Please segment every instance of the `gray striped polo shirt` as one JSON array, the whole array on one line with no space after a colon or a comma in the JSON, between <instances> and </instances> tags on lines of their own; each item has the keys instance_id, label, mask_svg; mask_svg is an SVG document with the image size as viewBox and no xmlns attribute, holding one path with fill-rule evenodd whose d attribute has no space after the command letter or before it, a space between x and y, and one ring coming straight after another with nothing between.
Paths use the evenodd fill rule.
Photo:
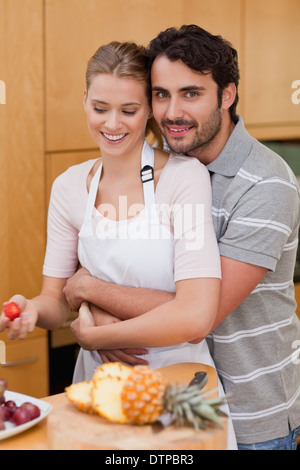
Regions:
<instances>
[{"instance_id":1,"label":"gray striped polo shirt","mask_svg":"<svg viewBox=\"0 0 300 470\"><path fill-rule=\"evenodd\" d=\"M268 268L268 273L245 301L208 336L207 340L226 393L233 394L230 408L238 442L246 444L265 441L287 435L290 430L300 425L300 324L295 310L293 275L297 248L300 207L299 189L294 175L282 158L250 136L244 126L241 116L225 147L217 159L207 166L211 174L213 193L213 217L221 256Z\"/></svg>"}]
</instances>

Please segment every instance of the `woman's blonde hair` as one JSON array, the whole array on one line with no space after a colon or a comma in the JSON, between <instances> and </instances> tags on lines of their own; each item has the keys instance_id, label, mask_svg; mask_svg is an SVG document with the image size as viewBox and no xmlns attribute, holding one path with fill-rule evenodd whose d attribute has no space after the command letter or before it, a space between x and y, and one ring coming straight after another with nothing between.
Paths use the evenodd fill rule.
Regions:
<instances>
[{"instance_id":1,"label":"woman's blonde hair","mask_svg":"<svg viewBox=\"0 0 300 470\"><path fill-rule=\"evenodd\" d=\"M145 54L145 47L139 46L135 43L127 42L122 43L115 41L99 47L95 53L88 62L86 73L86 89L88 91L94 77L102 73L112 74L119 78L126 77L131 78L138 81L144 85L149 104L151 108L151 93L150 82L148 72L148 60ZM163 140L157 124L152 116L148 121L146 128L146 138L151 135L157 143L158 148L163 148Z\"/></svg>"}]
</instances>

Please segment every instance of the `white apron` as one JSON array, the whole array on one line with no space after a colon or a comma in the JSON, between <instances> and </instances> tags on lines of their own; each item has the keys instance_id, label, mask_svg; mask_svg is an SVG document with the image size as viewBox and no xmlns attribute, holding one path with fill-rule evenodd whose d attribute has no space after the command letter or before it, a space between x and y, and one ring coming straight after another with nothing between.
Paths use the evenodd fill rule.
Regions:
<instances>
[{"instance_id":1,"label":"white apron","mask_svg":"<svg viewBox=\"0 0 300 470\"><path fill-rule=\"evenodd\" d=\"M90 188L85 218L79 234L78 256L81 264L94 276L108 282L127 286L157 289L171 292L175 292L174 274L174 238L172 233L160 223L155 202L154 182L151 176L151 170L154 166L154 151L145 140L142 153L141 167L150 166L150 171L142 176L145 208L137 215L127 220L116 221L106 218L95 209L95 202L102 169L102 163L93 178ZM190 362L199 362L215 367L206 342L205 340L198 344L184 343L172 346L156 348L148 348L148 354L140 356L148 361L150 367L154 369L163 367L177 363ZM102 361L97 351L86 351L81 348L77 360L74 373L73 382L90 380ZM220 392L224 394L221 384Z\"/></svg>"}]
</instances>

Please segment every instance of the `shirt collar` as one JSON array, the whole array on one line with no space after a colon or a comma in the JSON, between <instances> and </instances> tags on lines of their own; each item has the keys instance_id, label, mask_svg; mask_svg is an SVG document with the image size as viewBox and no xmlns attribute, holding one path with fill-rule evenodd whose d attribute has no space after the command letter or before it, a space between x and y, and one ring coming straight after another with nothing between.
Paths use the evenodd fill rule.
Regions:
<instances>
[{"instance_id":1,"label":"shirt collar","mask_svg":"<svg viewBox=\"0 0 300 470\"><path fill-rule=\"evenodd\" d=\"M238 115L238 121L225 146L217 158L206 166L209 171L211 172L220 174L224 176L235 176L248 156L253 146L253 137L246 131L242 117Z\"/></svg>"}]
</instances>

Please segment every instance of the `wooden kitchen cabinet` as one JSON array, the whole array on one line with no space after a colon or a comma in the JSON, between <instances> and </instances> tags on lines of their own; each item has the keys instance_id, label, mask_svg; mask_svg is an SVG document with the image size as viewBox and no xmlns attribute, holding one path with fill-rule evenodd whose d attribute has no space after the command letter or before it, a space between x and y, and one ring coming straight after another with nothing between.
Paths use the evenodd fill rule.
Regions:
<instances>
[{"instance_id":1,"label":"wooden kitchen cabinet","mask_svg":"<svg viewBox=\"0 0 300 470\"><path fill-rule=\"evenodd\" d=\"M242 0L175 0L148 0L147 2L139 0L85 0L45 0L45 41L46 53L45 57L46 85L46 152L74 151L93 148L95 145L88 131L82 102L85 85L85 73L87 61L100 45L113 40L124 41L135 41L145 45L161 31L171 26L195 23L216 34L220 34L232 41L235 47L240 49L242 24L241 23Z\"/></svg>"},{"instance_id":2,"label":"wooden kitchen cabinet","mask_svg":"<svg viewBox=\"0 0 300 470\"><path fill-rule=\"evenodd\" d=\"M1 215L0 232L0 304L16 293L21 293L28 297L36 295L41 287L41 274L45 244L45 202L44 157L43 72L43 0L0 0L0 79L6 83L6 104L0 104L0 211Z\"/></svg>"},{"instance_id":3,"label":"wooden kitchen cabinet","mask_svg":"<svg viewBox=\"0 0 300 470\"><path fill-rule=\"evenodd\" d=\"M52 185L56 177L63 173L65 171L71 166L82 163L91 159L95 159L100 157L100 151L95 149L95 150L79 152L71 152L53 153L47 154L46 164L47 184L46 183L47 191L47 202L49 201L51 190Z\"/></svg>"},{"instance_id":4,"label":"wooden kitchen cabinet","mask_svg":"<svg viewBox=\"0 0 300 470\"><path fill-rule=\"evenodd\" d=\"M0 236L0 304L9 299L13 294L21 293L29 298L38 294L41 286L43 260L45 245L45 198L44 129L43 33L44 24L43 13L43 0L0 0L0 79L4 81L6 86L6 104L0 104L0 207L1 213ZM47 332L36 329L34 333L23 341L8 341L5 333L0 334L0 339L6 343L6 361L20 365L0 366L0 375L7 379L11 390L39 397L48 395L48 351ZM26 363L27 358L32 360Z\"/></svg>"},{"instance_id":5,"label":"wooden kitchen cabinet","mask_svg":"<svg viewBox=\"0 0 300 470\"><path fill-rule=\"evenodd\" d=\"M243 81L245 90L244 101L244 117L246 125L251 133L260 139L291 139L300 137L300 106L292 103L292 95L295 91L292 87L292 83L296 80L300 80L299 59L300 31L300 0L245 0L244 60L245 64Z\"/></svg>"},{"instance_id":6,"label":"wooden kitchen cabinet","mask_svg":"<svg viewBox=\"0 0 300 470\"><path fill-rule=\"evenodd\" d=\"M8 340L5 333L0 334L0 340L4 341L6 346L6 364L0 366L0 377L4 377L8 382L9 390L40 398L49 395L48 360L48 339L46 331L36 328L35 331L24 340Z\"/></svg>"}]
</instances>

